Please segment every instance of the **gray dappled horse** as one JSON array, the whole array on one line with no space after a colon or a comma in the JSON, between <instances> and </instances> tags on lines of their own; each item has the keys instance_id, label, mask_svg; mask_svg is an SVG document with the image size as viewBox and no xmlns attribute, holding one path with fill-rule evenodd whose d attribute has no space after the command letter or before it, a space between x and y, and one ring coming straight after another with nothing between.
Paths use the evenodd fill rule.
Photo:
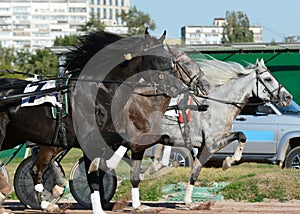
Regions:
<instances>
[{"instance_id":1,"label":"gray dappled horse","mask_svg":"<svg viewBox=\"0 0 300 214\"><path fill-rule=\"evenodd\" d=\"M245 135L241 132L231 132L232 124L235 118L241 111L250 97L257 97L265 101L272 101L277 103L281 106L285 106L289 105L292 99L292 95L275 79L267 68L262 60L257 62L255 66L245 68L240 64L232 62L225 62L212 59L203 59L199 60L198 65L210 84L209 95L201 98L193 96L193 102L199 104L208 104L208 110L203 112L192 111L191 114L190 122L184 125L188 128L190 142L192 146L198 148L198 153L194 160L193 167L189 176L189 181L184 200L185 204L193 207L196 205L192 203L192 194L195 182L198 177L203 166L211 157L216 152L227 145L236 140L238 141L238 146L233 156L226 158L223 162L223 169L229 168L233 162L240 160L246 139ZM172 141L177 145L184 145L185 143L178 126L163 126L162 134L169 135ZM175 59L175 64L185 65L185 70L193 69L191 66L191 59L182 52L176 49L168 48ZM155 160L150 168L150 173L153 173L163 167L159 161ZM170 156L170 149L168 154L164 155Z\"/></svg>"}]
</instances>

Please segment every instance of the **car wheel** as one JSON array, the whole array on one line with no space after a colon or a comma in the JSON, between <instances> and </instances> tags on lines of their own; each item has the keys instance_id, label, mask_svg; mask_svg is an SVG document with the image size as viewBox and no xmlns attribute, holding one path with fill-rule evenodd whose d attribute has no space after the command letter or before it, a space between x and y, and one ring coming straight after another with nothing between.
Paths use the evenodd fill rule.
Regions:
<instances>
[{"instance_id":1,"label":"car wheel","mask_svg":"<svg viewBox=\"0 0 300 214\"><path fill-rule=\"evenodd\" d=\"M172 148L169 162L170 166L176 167L180 166L181 167L191 167L193 162L193 159L190 151L186 148L182 147L183 148L178 147L176 148Z\"/></svg>"},{"instance_id":2,"label":"car wheel","mask_svg":"<svg viewBox=\"0 0 300 214\"><path fill-rule=\"evenodd\" d=\"M286 168L299 169L300 171L300 146L298 147L297 147L291 150L288 154L286 158L285 165Z\"/></svg>"}]
</instances>

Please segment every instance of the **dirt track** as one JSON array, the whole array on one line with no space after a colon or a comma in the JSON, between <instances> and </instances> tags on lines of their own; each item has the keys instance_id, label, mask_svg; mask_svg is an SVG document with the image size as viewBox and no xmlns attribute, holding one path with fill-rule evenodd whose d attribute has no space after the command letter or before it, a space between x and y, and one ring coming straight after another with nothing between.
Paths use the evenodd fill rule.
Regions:
<instances>
[{"instance_id":1,"label":"dirt track","mask_svg":"<svg viewBox=\"0 0 300 214\"><path fill-rule=\"evenodd\" d=\"M205 203L199 204L199 210L190 210L186 209L184 205L180 203L158 202L146 203L142 203L148 205L152 207L152 212L146 212L149 213L174 214L175 213L198 213L213 214L217 213L236 214L241 213L245 214L247 213L251 214L256 213L271 214L300 214L300 201L292 201L283 203L275 202L252 203L234 202L229 201L210 203ZM35 210L26 209L17 201L9 201L4 203L5 209L10 209L14 213L24 213L29 214L44 213L46 212ZM91 214L92 212L79 206L78 204L74 203L60 203L60 207L66 206L69 208L65 210L63 209L55 213L59 213L80 214L82 213L87 214ZM136 213L136 211L133 211L129 204L125 204L127 205L121 210L111 211L107 211L107 214L126 213Z\"/></svg>"}]
</instances>

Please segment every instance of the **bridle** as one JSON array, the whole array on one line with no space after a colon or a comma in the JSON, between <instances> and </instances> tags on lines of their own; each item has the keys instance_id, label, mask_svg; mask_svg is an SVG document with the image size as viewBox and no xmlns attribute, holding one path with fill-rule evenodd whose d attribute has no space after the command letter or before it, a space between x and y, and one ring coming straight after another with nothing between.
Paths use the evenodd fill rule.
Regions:
<instances>
[{"instance_id":1,"label":"bridle","mask_svg":"<svg viewBox=\"0 0 300 214\"><path fill-rule=\"evenodd\" d=\"M142 96L150 97L151 96L163 96L165 95L171 97L176 97L185 90L181 88L183 88L180 83L176 81L177 79L177 73L175 72L173 67L172 66L170 67L165 69L161 71L156 71L150 72L151 74L145 79L144 77L144 79L146 83L142 83L134 84L135 86L140 87L146 88L150 88L152 89L147 92L138 92L134 91L131 93L136 94ZM155 49L160 47L162 48L165 46L162 44L158 44L150 47L146 46L144 48L142 51L142 56L153 55L155 55L155 53L151 54L151 51ZM165 56L158 55L158 57L163 57Z\"/></svg>"},{"instance_id":2,"label":"bridle","mask_svg":"<svg viewBox=\"0 0 300 214\"><path fill-rule=\"evenodd\" d=\"M191 76L190 72L187 71L178 59L185 54L181 54L174 59L173 60L173 66L175 71L176 71L179 78L188 88L189 90L194 92L194 94L199 95L203 95L207 93L204 91L198 86L199 80L203 75L200 72L191 77ZM188 79L187 81L183 76L183 73L185 74Z\"/></svg>"},{"instance_id":3,"label":"bridle","mask_svg":"<svg viewBox=\"0 0 300 214\"><path fill-rule=\"evenodd\" d=\"M257 81L256 82L257 94L258 98L259 96L258 84L261 83L264 87L265 89L262 91L266 92L264 91L268 92L271 98L271 102L277 102L280 98L279 93L280 95L280 90L285 86L281 85L278 81L278 87L272 90L268 88L268 87L262 79L261 76L261 74L268 72L271 72L267 69L261 72L258 72L258 69L256 72L256 77ZM274 91L275 92L277 91L276 95L274 95Z\"/></svg>"}]
</instances>

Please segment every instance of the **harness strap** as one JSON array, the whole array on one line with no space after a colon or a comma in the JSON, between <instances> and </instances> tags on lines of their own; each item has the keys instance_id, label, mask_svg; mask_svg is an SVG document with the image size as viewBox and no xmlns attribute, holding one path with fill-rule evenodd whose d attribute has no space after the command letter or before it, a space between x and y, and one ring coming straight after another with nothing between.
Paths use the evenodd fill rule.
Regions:
<instances>
[{"instance_id":1,"label":"harness strap","mask_svg":"<svg viewBox=\"0 0 300 214\"><path fill-rule=\"evenodd\" d=\"M51 143L52 145L56 145L56 143L59 136L59 138L61 143L64 148L66 148L68 147L67 143L66 130L65 125L62 118L64 102L64 96L62 91L59 91L58 100L58 101L62 106L62 108L57 107L56 118L56 124L54 134ZM59 83L59 87L61 87L64 85L64 81L60 80Z\"/></svg>"}]
</instances>

